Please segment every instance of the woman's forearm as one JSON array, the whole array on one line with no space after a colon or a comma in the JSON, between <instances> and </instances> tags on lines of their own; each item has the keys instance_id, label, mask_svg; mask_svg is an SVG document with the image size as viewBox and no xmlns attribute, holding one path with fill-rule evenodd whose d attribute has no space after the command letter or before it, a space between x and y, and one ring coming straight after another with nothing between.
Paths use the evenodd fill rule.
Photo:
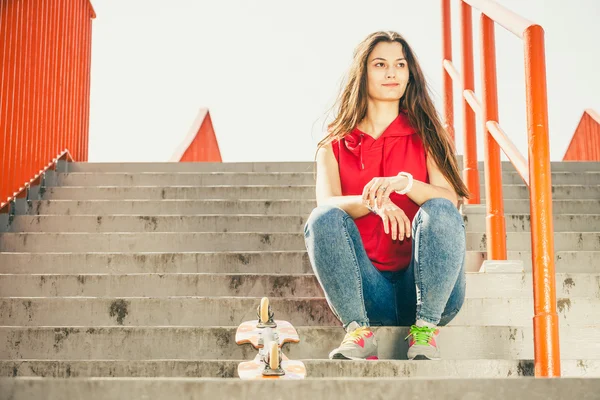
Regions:
<instances>
[{"instance_id":1,"label":"woman's forearm","mask_svg":"<svg viewBox=\"0 0 600 400\"><path fill-rule=\"evenodd\" d=\"M406 195L413 201L420 206L427 201L433 198L445 198L449 200L457 206L458 200L456 194L451 190L438 186L414 180L412 188ZM338 207L346 212L354 219L362 217L371 212L362 201L362 195L354 195L350 196L332 196L318 202L318 205L330 205ZM398 186L404 188L409 181L404 177L399 178L407 180Z\"/></svg>"},{"instance_id":2,"label":"woman's forearm","mask_svg":"<svg viewBox=\"0 0 600 400\"><path fill-rule=\"evenodd\" d=\"M358 195L354 195L352 196L333 196L329 197L318 203L318 205L331 205L336 206L343 210L347 213L354 219L367 215L370 211L362 201L362 196Z\"/></svg>"},{"instance_id":3,"label":"woman's forearm","mask_svg":"<svg viewBox=\"0 0 600 400\"><path fill-rule=\"evenodd\" d=\"M452 191L448 189L419 181L413 180L413 185L411 189L406 195L418 205L420 206L427 201L433 198L445 198L449 200L454 204L457 205L458 201L456 194Z\"/></svg>"}]
</instances>

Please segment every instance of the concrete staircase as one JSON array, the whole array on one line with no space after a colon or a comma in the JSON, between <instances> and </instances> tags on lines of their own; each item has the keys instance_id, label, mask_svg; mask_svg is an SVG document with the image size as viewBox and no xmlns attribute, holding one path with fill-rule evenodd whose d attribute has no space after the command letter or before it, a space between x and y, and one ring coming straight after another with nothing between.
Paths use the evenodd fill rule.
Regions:
<instances>
[{"instance_id":1,"label":"concrete staircase","mask_svg":"<svg viewBox=\"0 0 600 400\"><path fill-rule=\"evenodd\" d=\"M533 375L532 294L528 191L510 165L505 165L504 188L509 258L523 261L526 273L478 273L485 256L485 206L464 206L467 225L468 271L467 299L461 312L439 337L443 360L438 362L406 361L406 327L376 328L381 361L362 362L327 361L327 353L342 340L344 332L329 309L308 262L301 231L308 215L315 205L313 163L68 164L69 172L56 174L40 200L31 201L24 215L18 215L0 236L0 378L0 399L85 397L123 399L144 395L157 399L191 396L225 398L261 395L284 389L286 399L347 397L352 395L385 396L418 394L462 398L518 398L526 392L528 398L595 398L600 381L600 372L600 163L553 163L552 169L558 302L563 376L574 379L546 380L526 379ZM255 308L262 296L270 297L277 318L289 320L298 328L302 343L285 347L287 356L305 361L310 379L300 382L243 382L235 377L238 362L254 357L255 349L234 344L236 325L255 316Z\"/></svg>"}]
</instances>

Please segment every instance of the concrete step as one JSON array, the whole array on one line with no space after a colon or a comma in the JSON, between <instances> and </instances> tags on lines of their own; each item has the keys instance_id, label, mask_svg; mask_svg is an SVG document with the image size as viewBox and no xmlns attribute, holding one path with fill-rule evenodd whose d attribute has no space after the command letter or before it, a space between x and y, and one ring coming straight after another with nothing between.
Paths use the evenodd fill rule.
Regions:
<instances>
[{"instance_id":1,"label":"concrete step","mask_svg":"<svg viewBox=\"0 0 600 400\"><path fill-rule=\"evenodd\" d=\"M553 227L555 232L600 232L600 214L555 214L553 217ZM507 232L531 232L530 218L530 214L505 214L505 224ZM466 223L465 225L468 232L486 232L486 214L470 214L466 213L463 217Z\"/></svg>"},{"instance_id":2,"label":"concrete step","mask_svg":"<svg viewBox=\"0 0 600 400\"><path fill-rule=\"evenodd\" d=\"M77 360L85 359L124 360L177 359L187 360L210 359L229 360L252 359L257 352L250 345L238 346L234 340L237 325L224 327L126 327L122 326L102 327L0 327L0 359L7 360L36 359L54 359ZM533 327L491 326L448 326L442 328L437 340L444 360L458 359L465 360L481 359L524 360L533 359ZM341 327L296 326L301 340L299 344L284 346L284 354L293 359L326 359L330 351L340 345L345 333ZM560 330L561 353L568 354L568 359L600 359L600 326L576 327L562 326ZM406 359L407 343L404 339L408 334L408 327L374 327L380 359Z\"/></svg>"},{"instance_id":3,"label":"concrete step","mask_svg":"<svg viewBox=\"0 0 600 400\"><path fill-rule=\"evenodd\" d=\"M209 200L94 200L90 201L86 200L77 201L63 200L32 201L29 207L28 214L43 215L150 215L154 216L163 215L251 214L258 215L289 215L308 216L316 204L316 200L222 200L213 199ZM600 210L600 203L597 208Z\"/></svg>"},{"instance_id":4,"label":"concrete step","mask_svg":"<svg viewBox=\"0 0 600 400\"><path fill-rule=\"evenodd\" d=\"M189 199L193 200L210 199L278 199L315 200L315 185L308 185L234 186L223 185L219 186L146 186L125 187L113 186L99 186L95 187L85 186L49 187L44 195L44 199L61 200L164 200ZM577 199L600 199L600 185L553 185L553 198L566 200ZM503 187L503 195L505 199L529 199L529 188L524 185L505 185ZM482 185L480 189L480 198L485 199L485 189Z\"/></svg>"},{"instance_id":5,"label":"concrete step","mask_svg":"<svg viewBox=\"0 0 600 400\"><path fill-rule=\"evenodd\" d=\"M555 251L575 250L594 251L600 250L600 232L586 232L582 233L572 232L555 232L554 237L554 247ZM531 232L507 232L507 238L506 242L507 248L513 251L531 251ZM487 242L485 233L466 232L466 245L468 250L478 250L483 251L487 250L486 246Z\"/></svg>"},{"instance_id":6,"label":"concrete step","mask_svg":"<svg viewBox=\"0 0 600 400\"><path fill-rule=\"evenodd\" d=\"M557 272L572 273L595 273L600 271L600 252L596 251L555 251L555 268ZM479 272L483 263L487 258L487 253L484 249L480 251L467 251L465 263L467 272ZM507 260L519 260L523 262L523 267L526 272L531 272L532 268L532 253L529 251L507 251Z\"/></svg>"},{"instance_id":7,"label":"concrete step","mask_svg":"<svg viewBox=\"0 0 600 400\"><path fill-rule=\"evenodd\" d=\"M288 298L301 297L324 297L323 292L314 274L259 274L247 273L235 274L217 273L141 273L133 274L0 274L0 293L5 297L153 297L176 296L243 296L256 297L267 296L271 298L284 297ZM502 273L467 273L466 298L532 298L532 274ZM556 273L557 298L587 297L600 299L600 273L591 274L587 273L574 274Z\"/></svg>"},{"instance_id":8,"label":"concrete step","mask_svg":"<svg viewBox=\"0 0 600 400\"><path fill-rule=\"evenodd\" d=\"M213 233L209 232L195 233L137 233L6 233L0 234L0 251L23 252L108 252L158 252L171 251L176 252L199 251L232 251L305 250L303 233Z\"/></svg>"},{"instance_id":9,"label":"concrete step","mask_svg":"<svg viewBox=\"0 0 600 400\"><path fill-rule=\"evenodd\" d=\"M147 173L155 172L153 173L208 172L258 172L262 173L273 172L312 172L315 168L315 163L310 161L304 162L292 162L287 161L283 162L156 162L152 163L138 162L110 163L101 163L75 162L66 164L67 170L69 172L104 173L138 173L142 172ZM593 168L594 164L590 164L589 168Z\"/></svg>"},{"instance_id":10,"label":"concrete step","mask_svg":"<svg viewBox=\"0 0 600 400\"><path fill-rule=\"evenodd\" d=\"M268 173L258 172L189 172L167 173L121 173L115 172L113 173L60 173L56 175L56 186L145 186L149 185L166 186L192 185L196 186L211 185L221 185L226 182L230 185L304 185L315 184L315 172L272 172ZM551 178L552 184L571 184L600 185L600 171L574 173L568 172L551 172ZM505 171L502 175L502 182L508 184L524 184L523 180L518 173ZM480 171L480 182L484 184L484 174Z\"/></svg>"},{"instance_id":11,"label":"concrete step","mask_svg":"<svg viewBox=\"0 0 600 400\"><path fill-rule=\"evenodd\" d=\"M11 232L87 232L91 233L122 232L246 232L250 231L293 232L301 232L309 216L287 215L249 215L213 214L211 215L171 215L167 216L133 215L107 215L103 216L83 215L71 215L67 216L55 215L17 215L7 231ZM559 214L554 216L554 232L600 232L600 214ZM507 232L530 232L530 216L526 214L505 214L506 228ZM486 218L484 214L465 214L464 218L468 232L486 232Z\"/></svg>"},{"instance_id":12,"label":"concrete step","mask_svg":"<svg viewBox=\"0 0 600 400\"><path fill-rule=\"evenodd\" d=\"M237 325L244 321L256 319L256 309L261 297L181 297L123 297L119 298L95 297L26 297L14 298L0 297L0 326L114 326L118 325L133 326L214 326ZM448 325L457 326L529 326L534 315L533 298L467 298L459 313ZM330 309L324 297L272 298L271 303L278 319L288 320L295 325L306 326L337 326L341 325ZM561 327L597 325L600 333L600 298L557 298L557 308Z\"/></svg>"},{"instance_id":13,"label":"concrete step","mask_svg":"<svg viewBox=\"0 0 600 400\"><path fill-rule=\"evenodd\" d=\"M185 162L178 163L166 162L147 163L141 162L106 163L88 162L75 162L66 164L69 172L220 172L312 172L316 165L313 161L295 162L284 161L284 162ZM555 172L562 172L600 171L600 162L573 162L553 161L550 169ZM502 161L502 168L506 171L515 171L514 166L508 161ZM483 161L478 161L478 168L481 172L485 169ZM462 156L458 155L459 168L462 169Z\"/></svg>"},{"instance_id":14,"label":"concrete step","mask_svg":"<svg viewBox=\"0 0 600 400\"><path fill-rule=\"evenodd\" d=\"M0 360L0 377L37 377L60 378L95 377L182 377L193 378L197 377L228 378L238 377L237 370L238 364L246 360L140 360L136 361L116 360ZM534 376L534 360L444 360L428 362L405 360L357 361L350 362L339 360L302 360L307 367L307 377L312 378L367 377L371 378L386 377L413 378L498 378ZM579 360L561 359L561 377L600 377L600 360Z\"/></svg>"},{"instance_id":15,"label":"concrete step","mask_svg":"<svg viewBox=\"0 0 600 400\"><path fill-rule=\"evenodd\" d=\"M187 172L165 173L153 173L139 172L136 173L56 173L56 186L121 186L125 187L138 186L189 186L222 185L226 183L230 185L306 185L315 183L315 172L271 172L267 173L259 172ZM572 184L577 182L569 182Z\"/></svg>"},{"instance_id":16,"label":"concrete step","mask_svg":"<svg viewBox=\"0 0 600 400\"><path fill-rule=\"evenodd\" d=\"M175 252L100 253L96 252L86 253L77 252L67 253L0 253L0 273L154 273L171 273L175 272L188 273L210 272L239 273L307 273L312 271L309 262L306 250L300 251L269 251L265 252L257 251L235 252ZM476 261L481 262L479 257Z\"/></svg>"},{"instance_id":17,"label":"concrete step","mask_svg":"<svg viewBox=\"0 0 600 400\"><path fill-rule=\"evenodd\" d=\"M226 273L308 273L312 272L306 251L274 251L262 252L251 251L247 252L219 252L145 253L141 252L129 253L0 253L0 273L34 274L45 273L68 273L73 274L86 273L189 273L203 272ZM574 273L597 273L600 269L600 251L560 251L555 253L555 267L557 272ZM487 256L485 251L466 251L466 270L470 272L478 272ZM522 260L525 271L531 272L531 251L508 251L508 260Z\"/></svg>"},{"instance_id":18,"label":"concrete step","mask_svg":"<svg viewBox=\"0 0 600 400\"><path fill-rule=\"evenodd\" d=\"M552 195L554 200L571 200L575 199L579 200L588 199L596 199L600 198L600 185L588 185L566 184L552 184ZM529 187L522 184L503 184L503 199L529 199L530 197ZM483 201L486 198L485 187L481 185L480 192L480 196Z\"/></svg>"},{"instance_id":19,"label":"concrete step","mask_svg":"<svg viewBox=\"0 0 600 400\"><path fill-rule=\"evenodd\" d=\"M155 216L162 215L195 215L218 214L249 214L272 215L291 215L308 216L317 205L315 200L267 200L263 199L243 200L225 200L212 199L208 200L62 200L50 200L32 201L29 206L28 215L149 215ZM600 200L557 200L553 201L553 214L600 214ZM530 200L504 200L504 212L508 214L530 214ZM485 204L465 205L465 213L470 214L485 214Z\"/></svg>"},{"instance_id":20,"label":"concrete step","mask_svg":"<svg viewBox=\"0 0 600 400\"><path fill-rule=\"evenodd\" d=\"M584 200L553 200L552 205L554 215L563 214L600 214L600 199L586 199ZM520 200L504 199L504 210L505 214L530 214L530 201L522 199ZM486 214L486 207L485 203L476 205L472 205L468 204L464 205L464 212L469 215L474 214Z\"/></svg>"},{"instance_id":21,"label":"concrete step","mask_svg":"<svg viewBox=\"0 0 600 400\"><path fill-rule=\"evenodd\" d=\"M285 251L207 252L150 252L104 253L94 252L86 253L76 252L62 253L58 252L36 253L0 253L0 273L21 274L42 274L46 273L73 274L107 273L112 274L135 273L247 273L303 274L312 272L306 251ZM557 251L555 255L556 272L575 273L596 273L600 271L600 251ZM486 258L486 251L467 251L466 260L467 271L477 272ZM523 261L525 270L531 272L531 251L507 251L508 259Z\"/></svg>"},{"instance_id":22,"label":"concrete step","mask_svg":"<svg viewBox=\"0 0 600 400\"><path fill-rule=\"evenodd\" d=\"M541 379L531 377L518 379L509 378L481 379L423 379L373 378L336 378L281 381L271 380L244 381L235 379L175 378L78 378L56 379L20 378L3 378L0 383L10 394L10 400L41 398L49 400L61 400L80 396L101 400L116 400L138 398L150 398L159 400L205 398L254 398L271 398L295 400L307 399L318 400L330 400L333 392L338 399L358 397L377 399L390 398L414 398L421 397L434 398L443 392L443 398L448 400L471 399L481 399L498 400L504 399L551 400L573 397L579 400L590 400L595 398L600 380L587 378Z\"/></svg>"},{"instance_id":23,"label":"concrete step","mask_svg":"<svg viewBox=\"0 0 600 400\"><path fill-rule=\"evenodd\" d=\"M577 172L600 171L600 162L561 161L551 161L551 172ZM510 161L502 161L502 167L503 171L516 172L516 170ZM457 159L458 160L459 170L463 170L462 156L459 155ZM484 171L484 165L483 161L478 161L478 171Z\"/></svg>"},{"instance_id":24,"label":"concrete step","mask_svg":"<svg viewBox=\"0 0 600 400\"><path fill-rule=\"evenodd\" d=\"M72 216L46 215L38 216L16 216L10 227L9 232L161 232L246 232L250 231L295 232L301 232L308 217L293 215L248 215L212 214L214 215L156 216L147 216L125 215L113 216L109 215L103 216L82 215Z\"/></svg>"},{"instance_id":25,"label":"concrete step","mask_svg":"<svg viewBox=\"0 0 600 400\"><path fill-rule=\"evenodd\" d=\"M5 252L167 252L210 251L270 251L289 250L296 251L305 250L304 233L288 233L230 232L226 233L196 232L171 233L167 232L157 233L54 233L29 232L31 233L0 233L0 251ZM600 232L554 232L554 246L556 251L575 250L600 251ZM513 251L521 250L529 251L531 247L531 234L527 232L507 232L507 247ZM466 232L466 250L486 251L486 233Z\"/></svg>"},{"instance_id":26,"label":"concrete step","mask_svg":"<svg viewBox=\"0 0 600 400\"><path fill-rule=\"evenodd\" d=\"M93 187L87 186L49 187L44 195L44 199L61 200L168 200L188 199L192 200L213 199L227 199L231 200L246 199L278 199L315 200L315 185L270 185L236 186L222 185L220 186L138 186L134 187L102 186ZM584 195L591 190L582 189L580 194Z\"/></svg>"}]
</instances>

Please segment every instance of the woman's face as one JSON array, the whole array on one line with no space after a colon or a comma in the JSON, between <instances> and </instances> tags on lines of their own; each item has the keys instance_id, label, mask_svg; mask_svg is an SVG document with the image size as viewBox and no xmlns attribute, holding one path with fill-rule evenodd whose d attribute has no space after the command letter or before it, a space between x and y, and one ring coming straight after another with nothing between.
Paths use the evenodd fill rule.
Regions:
<instances>
[{"instance_id":1,"label":"woman's face","mask_svg":"<svg viewBox=\"0 0 600 400\"><path fill-rule=\"evenodd\" d=\"M379 42L374 48L367 60L367 77L368 95L372 100L385 101L399 101L406 89L409 78L409 69L404 56L402 45L397 42Z\"/></svg>"}]
</instances>

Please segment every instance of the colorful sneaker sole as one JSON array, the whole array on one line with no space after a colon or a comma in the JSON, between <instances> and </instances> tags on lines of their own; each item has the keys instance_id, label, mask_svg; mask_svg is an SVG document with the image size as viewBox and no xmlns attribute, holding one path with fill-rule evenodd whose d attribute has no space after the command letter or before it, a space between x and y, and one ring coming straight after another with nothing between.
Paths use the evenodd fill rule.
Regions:
<instances>
[{"instance_id":1,"label":"colorful sneaker sole","mask_svg":"<svg viewBox=\"0 0 600 400\"><path fill-rule=\"evenodd\" d=\"M437 357L430 357L423 355L416 355L415 357L411 358L408 359L411 360L429 360L427 361L436 360L441 360L441 358Z\"/></svg>"}]
</instances>

